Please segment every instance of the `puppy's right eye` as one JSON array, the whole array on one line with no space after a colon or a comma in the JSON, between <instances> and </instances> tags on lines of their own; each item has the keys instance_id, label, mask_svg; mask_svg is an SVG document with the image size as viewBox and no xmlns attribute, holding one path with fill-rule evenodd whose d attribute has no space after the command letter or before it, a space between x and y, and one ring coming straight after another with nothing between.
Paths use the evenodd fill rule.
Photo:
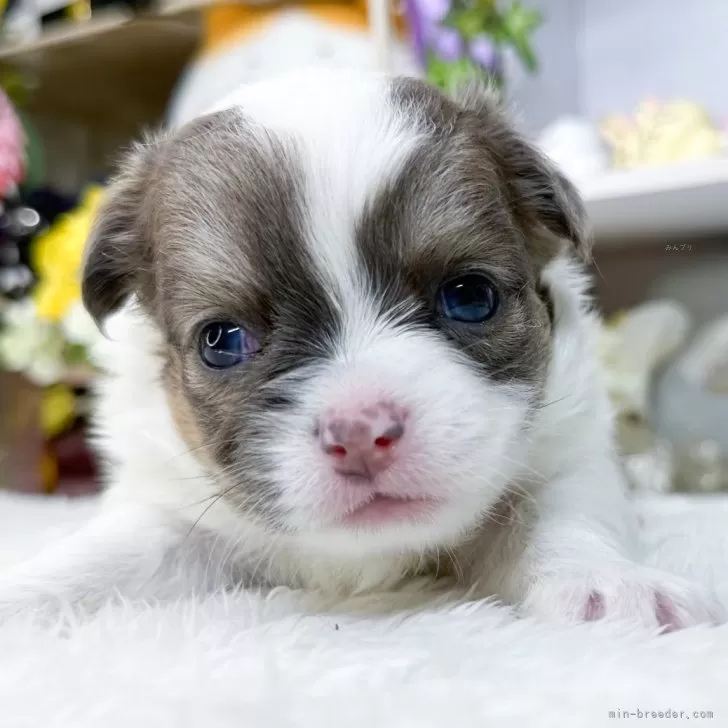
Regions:
<instances>
[{"instance_id":1,"label":"puppy's right eye","mask_svg":"<svg viewBox=\"0 0 728 728\"><path fill-rule=\"evenodd\" d=\"M490 279L483 275L475 273L470 273L447 281L439 288L436 304L438 312L447 319L467 324L474 324L483 323L491 318L496 314L499 303L498 292Z\"/></svg>"},{"instance_id":2,"label":"puppy's right eye","mask_svg":"<svg viewBox=\"0 0 728 728\"><path fill-rule=\"evenodd\" d=\"M222 369L234 366L248 359L260 349L259 343L256 338L240 326L229 322L213 322L205 326L200 333L199 345L201 358L206 365L215 369Z\"/></svg>"}]
</instances>

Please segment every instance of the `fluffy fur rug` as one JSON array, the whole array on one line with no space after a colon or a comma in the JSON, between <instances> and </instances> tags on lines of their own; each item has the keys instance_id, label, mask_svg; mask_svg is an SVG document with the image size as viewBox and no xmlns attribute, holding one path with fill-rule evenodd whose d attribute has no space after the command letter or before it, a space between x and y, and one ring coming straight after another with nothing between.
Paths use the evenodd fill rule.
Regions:
<instances>
[{"instance_id":1,"label":"fluffy fur rug","mask_svg":"<svg viewBox=\"0 0 728 728\"><path fill-rule=\"evenodd\" d=\"M306 615L296 594L280 591L266 598L255 595L186 598L165 606L111 605L92 618L50 631L33 625L30 617L0 626L0 727L5 728L176 728L188 726L275 728L282 726L422 727L545 726L589 728L627 723L728 726L728 626L656 636L626 625L597 623L566 629L513 619L505 609L489 604L461 606L398 618L361 618ZM675 497L641 503L652 562L713 584L728 604L728 499L689 500ZM0 555L5 562L17 560L89 516L94 502L38 500L0 494Z\"/></svg>"}]
</instances>

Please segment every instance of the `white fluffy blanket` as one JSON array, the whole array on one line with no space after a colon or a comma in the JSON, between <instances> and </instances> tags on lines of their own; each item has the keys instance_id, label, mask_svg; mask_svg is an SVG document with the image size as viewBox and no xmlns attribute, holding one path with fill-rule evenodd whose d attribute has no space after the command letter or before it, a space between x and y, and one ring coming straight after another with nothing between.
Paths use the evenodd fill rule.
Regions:
<instances>
[{"instance_id":1,"label":"white fluffy blanket","mask_svg":"<svg viewBox=\"0 0 728 728\"><path fill-rule=\"evenodd\" d=\"M239 597L186 598L168 606L111 606L87 621L62 630L45 631L23 620L0 627L0 728L164 728L198 726L207 728L309 726L482 728L488 726L591 728L625 723L728 727L728 626L655 636L625 625L594 623L568 629L513 619L505 609L484 603L398 618L343 618L305 615L293 593L278 592L267 599L254 595ZM641 504L653 562L713 584L728 604L728 500L669 498ZM38 500L0 494L0 554L3 560L16 560L89 516L94 502Z\"/></svg>"}]
</instances>

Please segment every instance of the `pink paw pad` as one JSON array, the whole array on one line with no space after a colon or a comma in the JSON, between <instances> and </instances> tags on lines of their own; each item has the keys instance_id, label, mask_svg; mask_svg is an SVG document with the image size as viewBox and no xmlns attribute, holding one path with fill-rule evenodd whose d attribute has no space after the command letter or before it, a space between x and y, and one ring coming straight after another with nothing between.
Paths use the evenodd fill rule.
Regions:
<instances>
[{"instance_id":1,"label":"pink paw pad","mask_svg":"<svg viewBox=\"0 0 728 728\"><path fill-rule=\"evenodd\" d=\"M668 598L658 592L655 595L655 611L658 623L663 628L663 632L671 632L679 630L683 627L677 615L673 604Z\"/></svg>"},{"instance_id":2,"label":"pink paw pad","mask_svg":"<svg viewBox=\"0 0 728 728\"><path fill-rule=\"evenodd\" d=\"M584 621L595 621L601 619L605 616L605 611L604 600L600 592L592 591L589 596L585 607L583 617Z\"/></svg>"}]
</instances>

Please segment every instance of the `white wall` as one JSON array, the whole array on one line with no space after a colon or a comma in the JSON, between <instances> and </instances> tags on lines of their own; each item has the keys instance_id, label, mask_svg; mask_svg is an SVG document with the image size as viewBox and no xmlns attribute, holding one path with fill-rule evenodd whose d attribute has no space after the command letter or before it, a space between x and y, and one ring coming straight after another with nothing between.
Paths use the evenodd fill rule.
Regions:
<instances>
[{"instance_id":1,"label":"white wall","mask_svg":"<svg viewBox=\"0 0 728 728\"><path fill-rule=\"evenodd\" d=\"M728 0L529 0L528 4L541 9L548 19L534 38L542 68L538 76L530 77L510 58L507 65L510 94L523 113L526 128L536 131L561 114L579 112L597 120L614 111L632 112L642 99L653 96L663 99L689 97L704 105L717 121L728 120Z\"/></svg>"},{"instance_id":2,"label":"white wall","mask_svg":"<svg viewBox=\"0 0 728 728\"><path fill-rule=\"evenodd\" d=\"M728 117L728 0L575 0L581 11L580 33L578 37L579 53L583 66L580 89L580 100L583 111L591 117L598 118L614 110L631 111L645 96L654 95L660 98L689 97L706 106L709 112L719 117Z\"/></svg>"},{"instance_id":3,"label":"white wall","mask_svg":"<svg viewBox=\"0 0 728 728\"><path fill-rule=\"evenodd\" d=\"M525 4L541 9L547 20L534 36L534 43L540 67L536 75L529 75L516 59L511 57L506 58L506 71L509 95L522 114L525 127L531 131L537 131L559 115L565 113L577 113L580 108L580 65L577 55L578 51L579 15L575 0L531 0Z\"/></svg>"}]
</instances>

